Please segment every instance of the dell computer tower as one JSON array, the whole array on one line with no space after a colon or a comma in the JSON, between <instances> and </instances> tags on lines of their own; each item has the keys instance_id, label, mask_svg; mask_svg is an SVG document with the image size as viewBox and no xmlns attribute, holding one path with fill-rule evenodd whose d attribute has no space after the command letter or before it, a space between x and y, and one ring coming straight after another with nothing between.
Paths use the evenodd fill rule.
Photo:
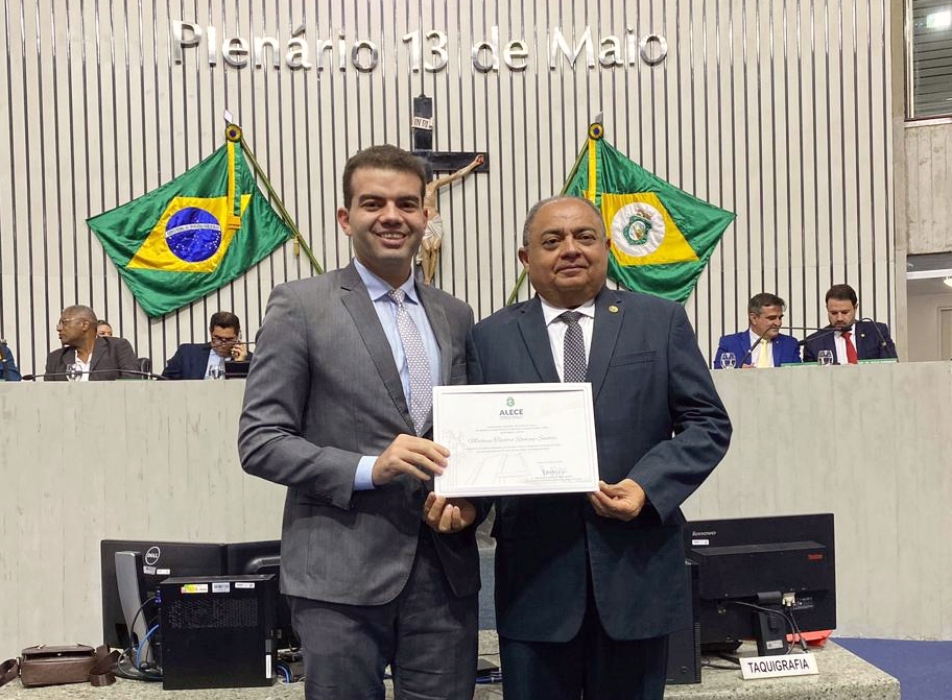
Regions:
<instances>
[{"instance_id":1,"label":"dell computer tower","mask_svg":"<svg viewBox=\"0 0 952 700\"><path fill-rule=\"evenodd\" d=\"M272 685L276 651L273 636L276 601L276 582L273 574L263 575L209 576L168 578L161 583L160 630L164 690L266 686Z\"/></svg>"}]
</instances>

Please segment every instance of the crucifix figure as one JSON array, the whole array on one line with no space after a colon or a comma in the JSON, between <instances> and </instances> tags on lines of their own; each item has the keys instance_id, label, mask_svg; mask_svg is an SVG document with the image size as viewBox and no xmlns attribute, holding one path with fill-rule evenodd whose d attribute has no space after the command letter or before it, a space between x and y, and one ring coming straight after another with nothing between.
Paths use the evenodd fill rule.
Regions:
<instances>
[{"instance_id":1,"label":"crucifix figure","mask_svg":"<svg viewBox=\"0 0 952 700\"><path fill-rule=\"evenodd\" d=\"M413 99L412 141L414 154L426 161L429 171L450 174L435 178L426 187L424 205L428 215L427 225L417 260L424 283L428 285L432 283L439 263L439 255L444 235L443 224L438 205L440 189L462 179L477 169L486 171L486 154L467 152L438 152L432 150L433 138L433 109L432 98L421 95Z\"/></svg>"},{"instance_id":2,"label":"crucifix figure","mask_svg":"<svg viewBox=\"0 0 952 700\"><path fill-rule=\"evenodd\" d=\"M469 164L449 175L432 180L426 187L424 203L428 218L417 261L421 265L424 283L428 285L432 283L438 265L443 236L443 222L438 207L438 190L464 178L470 173L484 163L484 156L479 153Z\"/></svg>"}]
</instances>

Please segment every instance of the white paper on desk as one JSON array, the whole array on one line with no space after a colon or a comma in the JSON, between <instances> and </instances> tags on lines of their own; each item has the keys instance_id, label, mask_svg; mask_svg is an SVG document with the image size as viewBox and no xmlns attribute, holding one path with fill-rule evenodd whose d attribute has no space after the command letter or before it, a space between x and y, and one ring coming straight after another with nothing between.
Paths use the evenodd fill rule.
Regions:
<instances>
[{"instance_id":1,"label":"white paper on desk","mask_svg":"<svg viewBox=\"0 0 952 700\"><path fill-rule=\"evenodd\" d=\"M450 449L449 465L444 474L435 478L434 489L436 495L454 497L578 492L592 492L598 490L598 470L592 394L590 383L540 383L434 387L433 402L434 441Z\"/></svg>"}]
</instances>

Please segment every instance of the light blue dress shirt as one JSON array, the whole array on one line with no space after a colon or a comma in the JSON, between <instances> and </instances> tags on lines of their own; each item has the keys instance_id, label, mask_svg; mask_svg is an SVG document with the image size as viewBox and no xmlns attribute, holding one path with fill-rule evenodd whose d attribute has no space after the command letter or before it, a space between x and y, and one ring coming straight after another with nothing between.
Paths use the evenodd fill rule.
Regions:
<instances>
[{"instance_id":1,"label":"light blue dress shirt","mask_svg":"<svg viewBox=\"0 0 952 700\"><path fill-rule=\"evenodd\" d=\"M387 294L393 288L355 259L355 267L367 290L390 346L399 373L404 394L409 400L410 394L409 371L396 320L397 306ZM400 287L406 293L405 304L408 312L419 332L427 353L432 386L438 385L440 377L440 348L416 289L413 272ZM366 490L374 488L372 480L372 468L378 456L362 456L358 464L354 484L355 490Z\"/></svg>"}]
</instances>

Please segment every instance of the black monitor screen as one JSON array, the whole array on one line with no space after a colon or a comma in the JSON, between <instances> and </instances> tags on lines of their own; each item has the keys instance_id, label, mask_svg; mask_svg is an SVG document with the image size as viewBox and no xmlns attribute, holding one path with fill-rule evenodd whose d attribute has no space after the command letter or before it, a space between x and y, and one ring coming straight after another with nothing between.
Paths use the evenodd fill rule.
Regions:
<instances>
[{"instance_id":1,"label":"black monitor screen","mask_svg":"<svg viewBox=\"0 0 952 700\"><path fill-rule=\"evenodd\" d=\"M834 521L832 514L819 514L719 520L691 521L684 526L686 556L697 565L700 634L702 648L708 651L731 651L743 639L757 639L759 653L784 653L787 634L835 629L836 620Z\"/></svg>"},{"instance_id":2,"label":"black monitor screen","mask_svg":"<svg viewBox=\"0 0 952 700\"><path fill-rule=\"evenodd\" d=\"M120 601L116 576L115 556L117 552L129 551L142 553L143 561L142 581L147 597L155 595L161 581L171 576L211 576L224 574L225 550L223 544L167 542L148 540L102 540L101 545L101 575L104 643L111 647L124 649L129 647L130 641ZM154 607L143 611L147 621L156 618Z\"/></svg>"},{"instance_id":3,"label":"black monitor screen","mask_svg":"<svg viewBox=\"0 0 952 700\"><path fill-rule=\"evenodd\" d=\"M280 579L280 539L230 544L225 546L226 574L236 575L273 574ZM285 595L279 594L275 619L276 637L280 648L298 648L299 643L292 630L290 609Z\"/></svg>"}]
</instances>

